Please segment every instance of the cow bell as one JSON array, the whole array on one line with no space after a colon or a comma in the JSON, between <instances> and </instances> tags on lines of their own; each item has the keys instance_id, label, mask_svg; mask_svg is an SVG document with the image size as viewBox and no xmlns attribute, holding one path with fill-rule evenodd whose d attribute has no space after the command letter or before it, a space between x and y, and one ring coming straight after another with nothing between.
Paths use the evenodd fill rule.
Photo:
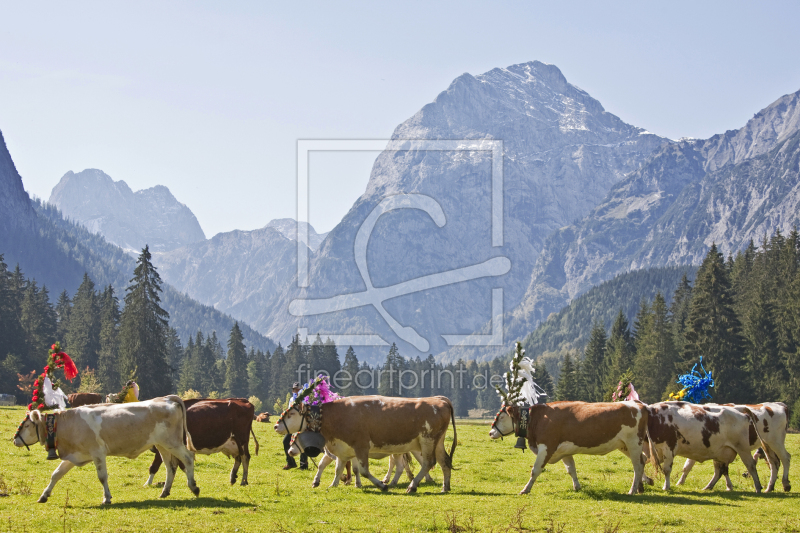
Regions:
<instances>
[{"instance_id":1,"label":"cow bell","mask_svg":"<svg viewBox=\"0 0 800 533\"><path fill-rule=\"evenodd\" d=\"M304 454L310 457L314 458L321 454L326 442L324 437L319 432L307 431L297 434L296 440L299 441L300 448L302 449Z\"/></svg>"},{"instance_id":2,"label":"cow bell","mask_svg":"<svg viewBox=\"0 0 800 533\"><path fill-rule=\"evenodd\" d=\"M48 450L48 455L46 459L49 460L58 460L59 458L58 453L57 455L56 449L52 448L51 448L49 449Z\"/></svg>"},{"instance_id":3,"label":"cow bell","mask_svg":"<svg viewBox=\"0 0 800 533\"><path fill-rule=\"evenodd\" d=\"M514 446L515 449L520 449L524 452L525 449L527 448L526 443L526 438L524 437L517 437L516 443Z\"/></svg>"}]
</instances>

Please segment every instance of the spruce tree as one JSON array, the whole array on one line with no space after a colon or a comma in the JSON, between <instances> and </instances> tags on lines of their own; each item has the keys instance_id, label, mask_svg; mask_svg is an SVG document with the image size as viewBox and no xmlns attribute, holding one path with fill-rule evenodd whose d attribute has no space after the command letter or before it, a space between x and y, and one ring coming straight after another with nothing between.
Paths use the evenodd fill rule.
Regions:
<instances>
[{"instance_id":1,"label":"spruce tree","mask_svg":"<svg viewBox=\"0 0 800 533\"><path fill-rule=\"evenodd\" d=\"M604 382L604 389L607 393L611 389L616 387L619 377L628 370L632 370L635 352L634 345L627 318L621 308L612 326L610 335L607 344L607 352L608 368Z\"/></svg>"},{"instance_id":2,"label":"spruce tree","mask_svg":"<svg viewBox=\"0 0 800 533\"><path fill-rule=\"evenodd\" d=\"M674 348L672 329L669 322L668 309L664 299L660 292L655 297L647 319L643 323L636 340L636 353L633 372L636 377L636 387L643 401L647 403L654 403L660 401L672 378L675 373L676 355Z\"/></svg>"},{"instance_id":3,"label":"spruce tree","mask_svg":"<svg viewBox=\"0 0 800 533\"><path fill-rule=\"evenodd\" d=\"M555 398L555 387L551 376L547 370L542 358L540 356L534 363L535 374L534 375L534 381L546 392L548 396L547 400L552 402Z\"/></svg>"},{"instance_id":4,"label":"spruce tree","mask_svg":"<svg viewBox=\"0 0 800 533\"><path fill-rule=\"evenodd\" d=\"M747 362L747 370L749 375L751 391L757 392L759 401L776 401L780 399L784 380L782 363L779 350L777 329L774 322L775 309L764 287L762 287L746 315L743 329Z\"/></svg>"},{"instance_id":5,"label":"spruce tree","mask_svg":"<svg viewBox=\"0 0 800 533\"><path fill-rule=\"evenodd\" d=\"M227 345L226 373L224 385L224 390L227 397L247 398L248 388L248 380L247 369L248 361L242 333L237 321L232 328Z\"/></svg>"},{"instance_id":6,"label":"spruce tree","mask_svg":"<svg viewBox=\"0 0 800 533\"><path fill-rule=\"evenodd\" d=\"M318 370L326 372L331 378L337 374L341 368L338 351L335 343L329 338L327 338L324 343L319 364Z\"/></svg>"},{"instance_id":7,"label":"spruce tree","mask_svg":"<svg viewBox=\"0 0 800 533\"><path fill-rule=\"evenodd\" d=\"M283 368L285 364L285 354L282 346L280 342L270 357L269 364L270 371L269 374L269 397L278 399L282 401L285 395L285 387L282 386L282 380Z\"/></svg>"},{"instance_id":8,"label":"spruce tree","mask_svg":"<svg viewBox=\"0 0 800 533\"><path fill-rule=\"evenodd\" d=\"M690 302L691 302L692 286L685 272L679 284L674 293L670 307L671 324L673 344L678 360L682 361L685 348Z\"/></svg>"},{"instance_id":9,"label":"spruce tree","mask_svg":"<svg viewBox=\"0 0 800 533\"><path fill-rule=\"evenodd\" d=\"M140 387L140 400L170 394L173 389L167 360L169 353L167 342L169 314L160 306L161 278L152 263L149 247L145 246L138 258L131 284L126 290L125 307L120 319L120 367L121 381L135 380ZM70 320L72 326L75 316L75 306Z\"/></svg>"},{"instance_id":10,"label":"spruce tree","mask_svg":"<svg viewBox=\"0 0 800 533\"><path fill-rule=\"evenodd\" d=\"M580 373L582 389L580 396L582 400L592 402L602 401L604 392L606 368L606 345L607 339L605 329L601 321L596 321L592 329L589 341L585 349Z\"/></svg>"},{"instance_id":11,"label":"spruce tree","mask_svg":"<svg viewBox=\"0 0 800 533\"><path fill-rule=\"evenodd\" d=\"M723 261L722 255L714 243L706 256L698 272L693 292L689 315L689 324L684 362L684 368L690 363L699 361L702 356L705 368L713 372L715 383L713 394L714 401L721 403L746 403L751 396L742 339L740 322L734 311L728 272Z\"/></svg>"},{"instance_id":12,"label":"spruce tree","mask_svg":"<svg viewBox=\"0 0 800 533\"><path fill-rule=\"evenodd\" d=\"M69 326L69 317L72 305L72 303L66 290L63 290L59 296L55 308L57 319L57 326L56 339L60 341L63 349L68 349L66 341L67 333Z\"/></svg>"},{"instance_id":13,"label":"spruce tree","mask_svg":"<svg viewBox=\"0 0 800 533\"><path fill-rule=\"evenodd\" d=\"M249 396L255 396L260 399L266 406L269 399L269 378L268 365L269 351L265 354L259 350L256 351L251 348L250 353L248 357L249 361L247 366L248 384L248 392Z\"/></svg>"},{"instance_id":14,"label":"spruce tree","mask_svg":"<svg viewBox=\"0 0 800 533\"><path fill-rule=\"evenodd\" d=\"M572 356L567 352L562 362L556 387L556 400L578 400L578 378Z\"/></svg>"},{"instance_id":15,"label":"spruce tree","mask_svg":"<svg viewBox=\"0 0 800 533\"><path fill-rule=\"evenodd\" d=\"M178 384L181 378L182 365L184 358L184 352L180 338L176 329L170 326L167 336L168 356L167 361L170 368L171 378L172 382Z\"/></svg>"},{"instance_id":16,"label":"spruce tree","mask_svg":"<svg viewBox=\"0 0 800 533\"><path fill-rule=\"evenodd\" d=\"M118 366L119 338L119 327L121 315L119 307L119 301L112 286L108 285L104 290L100 298L100 323L98 363L96 375L101 384L110 392L117 391L122 387Z\"/></svg>"},{"instance_id":17,"label":"spruce tree","mask_svg":"<svg viewBox=\"0 0 800 533\"><path fill-rule=\"evenodd\" d=\"M379 394L385 396L401 396L398 375L404 368L404 361L402 357L399 353L399 349L395 343L392 343L382 369L379 387Z\"/></svg>"},{"instance_id":18,"label":"spruce tree","mask_svg":"<svg viewBox=\"0 0 800 533\"><path fill-rule=\"evenodd\" d=\"M99 339L100 321L99 300L95 290L95 286L88 273L84 273L83 280L74 296L72 308L70 312L69 327L67 331L66 343L70 351L70 355L78 368L82 369L86 367L97 368L100 345Z\"/></svg>"},{"instance_id":19,"label":"spruce tree","mask_svg":"<svg viewBox=\"0 0 800 533\"><path fill-rule=\"evenodd\" d=\"M196 382L196 374L195 347L193 338L190 335L184 351L180 369L180 376L178 384L178 392L181 394L189 389L198 390L198 386Z\"/></svg>"},{"instance_id":20,"label":"spruce tree","mask_svg":"<svg viewBox=\"0 0 800 533\"><path fill-rule=\"evenodd\" d=\"M218 381L220 381L217 375L218 370L216 365L217 359L210 343L210 337L205 339L202 332L198 331L195 337L195 344L194 349L195 353L193 357L196 389L203 396L207 397L213 392L219 393Z\"/></svg>"},{"instance_id":21,"label":"spruce tree","mask_svg":"<svg viewBox=\"0 0 800 533\"><path fill-rule=\"evenodd\" d=\"M343 372L342 384L344 385L341 390L341 394L344 396L349 396L358 395L360 392L355 383L357 374L359 370L359 362L352 346L347 349L345 356L344 363L342 368Z\"/></svg>"},{"instance_id":22,"label":"spruce tree","mask_svg":"<svg viewBox=\"0 0 800 533\"><path fill-rule=\"evenodd\" d=\"M23 364L30 368L36 368L45 356L55 336L56 330L56 322L55 313L50 303L45 287L40 291L35 280L28 283L23 295L21 303L21 311L19 319L25 339L26 350L24 356Z\"/></svg>"}]
</instances>

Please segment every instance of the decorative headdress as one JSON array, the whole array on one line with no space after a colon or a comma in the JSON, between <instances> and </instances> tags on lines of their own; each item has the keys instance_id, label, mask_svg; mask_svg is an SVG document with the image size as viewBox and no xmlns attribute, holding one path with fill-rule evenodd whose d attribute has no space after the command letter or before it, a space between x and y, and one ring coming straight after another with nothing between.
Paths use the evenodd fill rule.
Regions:
<instances>
[{"instance_id":1,"label":"decorative headdress","mask_svg":"<svg viewBox=\"0 0 800 533\"><path fill-rule=\"evenodd\" d=\"M714 381L711 373L706 371L702 364L702 355L699 362L692 367L691 373L681 375L676 382L685 387L677 393L671 393L670 398L674 400L685 400L692 403L699 403L705 399L711 397L708 389L714 386ZM696 370L698 363L703 374Z\"/></svg>"},{"instance_id":2,"label":"decorative headdress","mask_svg":"<svg viewBox=\"0 0 800 533\"><path fill-rule=\"evenodd\" d=\"M36 409L43 411L57 408L66 408L66 395L61 391L59 381L55 379L54 370L63 367L66 379L72 381L78 374L77 367L68 354L61 351L60 343L56 342L50 347L47 363L42 374L34 382L32 400L28 405L28 411Z\"/></svg>"},{"instance_id":3,"label":"decorative headdress","mask_svg":"<svg viewBox=\"0 0 800 533\"><path fill-rule=\"evenodd\" d=\"M316 406L333 401L340 398L340 395L330 390L330 387L327 381L328 376L321 374L318 377L311 380L302 386L298 392L293 394L289 404L290 406L296 403L301 403Z\"/></svg>"},{"instance_id":4,"label":"decorative headdress","mask_svg":"<svg viewBox=\"0 0 800 533\"><path fill-rule=\"evenodd\" d=\"M523 385L528 379L524 376L520 377L521 364L524 358L525 351L520 342L516 342L515 352L510 363L510 372L505 372L504 377L505 382L504 384L506 391L504 392L499 386L495 386L497 393L501 398L504 406L516 405L524 403L525 399L522 394Z\"/></svg>"}]
</instances>

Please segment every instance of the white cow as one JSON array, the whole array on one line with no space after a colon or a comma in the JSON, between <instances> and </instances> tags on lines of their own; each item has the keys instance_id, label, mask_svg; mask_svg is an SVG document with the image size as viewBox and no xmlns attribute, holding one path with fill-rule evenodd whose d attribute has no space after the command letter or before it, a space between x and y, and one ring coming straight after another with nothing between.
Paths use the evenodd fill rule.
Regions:
<instances>
[{"instance_id":1,"label":"white cow","mask_svg":"<svg viewBox=\"0 0 800 533\"><path fill-rule=\"evenodd\" d=\"M785 404L778 402L741 405L725 404L744 414L748 410L756 416L758 433L752 425L749 440L750 451L762 445L761 438L766 445L764 449L765 457L770 467L770 478L765 492L771 492L774 488L780 467L783 463L783 475L782 482L784 491L790 491L789 470L791 456L786 449L785 444L786 433L788 425L788 410ZM683 468L683 473L676 485L682 485L696 462L688 458ZM732 490L732 485L727 469L722 469L728 490ZM757 461L760 453L756 453L752 458Z\"/></svg>"},{"instance_id":2,"label":"white cow","mask_svg":"<svg viewBox=\"0 0 800 533\"><path fill-rule=\"evenodd\" d=\"M106 456L120 456L133 459L154 446L158 449L166 466L167 474L161 497L169 496L178 460L185 465L189 488L196 495L200 494L194 479L194 457L184 444L184 434L191 448L191 437L187 431L185 406L178 396L170 396L134 403L89 405L55 413L57 424L57 450L62 461L53 473L50 482L37 502L42 503L47 501L56 483L72 468L93 462L104 491L103 504L111 503L106 464ZM19 447L46 443L45 414L35 410L27 415L14 438L14 444Z\"/></svg>"}]
</instances>

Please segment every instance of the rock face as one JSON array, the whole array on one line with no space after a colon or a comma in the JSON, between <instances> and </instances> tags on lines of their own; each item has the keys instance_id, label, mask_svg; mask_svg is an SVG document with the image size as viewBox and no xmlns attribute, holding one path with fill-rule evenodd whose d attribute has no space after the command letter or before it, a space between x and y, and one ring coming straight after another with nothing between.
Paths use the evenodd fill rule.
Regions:
<instances>
[{"instance_id":1,"label":"rock face","mask_svg":"<svg viewBox=\"0 0 800 533\"><path fill-rule=\"evenodd\" d=\"M743 128L702 140L686 140L663 146L651 156L645 165L614 186L605 199L586 217L578 223L559 230L550 238L535 268L530 285L522 301L509 318L509 330L512 335L523 335L584 291L623 272L650 267L700 263L712 244L716 242L723 253L734 253L778 229L787 232L800 223L800 95L799 91L783 97L755 115Z\"/></svg>"},{"instance_id":2,"label":"rock face","mask_svg":"<svg viewBox=\"0 0 800 533\"><path fill-rule=\"evenodd\" d=\"M205 240L205 236L197 220L189 208L177 201L168 188L159 185L148 189L133 192L124 181L114 181L101 170L87 169L79 173L67 172L52 191L48 202L55 205L68 217L126 250L137 254L147 243L154 252L172 250L188 244Z\"/></svg>"},{"instance_id":3,"label":"rock face","mask_svg":"<svg viewBox=\"0 0 800 533\"><path fill-rule=\"evenodd\" d=\"M309 287L299 290L294 276L275 299L265 293L260 297L274 306L267 321L257 323L269 328L261 331L281 341L302 327L323 334L376 333L389 343L396 342L405 356L436 354L448 348L442 334L470 334L491 318L491 288L504 287L505 309L511 309L520 301L546 237L555 230L585 216L617 181L636 168L666 140L626 123L604 110L599 102L568 82L556 66L533 62L490 71L477 77L466 73L453 81L449 88L396 129L386 150L376 159L366 191L309 260ZM370 277L375 287L385 287L430 274L473 265L497 256L509 257L512 266L509 274L450 285L384 301L385 308L401 325L412 327L431 344L424 354L396 336L372 305L315 316L297 317L288 314L289 303L296 298L320 298L366 290L355 261L354 244L356 233L371 211L386 197L400 193L416 193L433 197L443 209L447 223L439 228L423 210L403 209L382 215L372 233L366 254ZM504 141L504 245L493 249L491 237L491 151L433 151L420 149L406 140L446 140ZM373 357L385 358L386 348L379 348ZM363 347L358 356L370 357Z\"/></svg>"},{"instance_id":4,"label":"rock face","mask_svg":"<svg viewBox=\"0 0 800 533\"><path fill-rule=\"evenodd\" d=\"M297 221L290 218L274 219L268 223L264 228L273 228L280 232L284 237L292 241L297 241ZM310 224L303 222L302 224L307 228L308 238L308 242L304 242L312 251L316 251L324 240L328 233L318 234Z\"/></svg>"},{"instance_id":5,"label":"rock face","mask_svg":"<svg viewBox=\"0 0 800 533\"><path fill-rule=\"evenodd\" d=\"M239 318L248 317L246 321L259 331L268 330L278 295L296 275L297 241L285 235L276 226L291 234L288 221L297 224L289 218L271 222L264 228L251 231L235 231L218 234L209 240L193 244L168 252L153 254L153 261L163 278L179 290L208 305ZM309 226L309 237L318 235Z\"/></svg>"},{"instance_id":6,"label":"rock face","mask_svg":"<svg viewBox=\"0 0 800 533\"><path fill-rule=\"evenodd\" d=\"M33 232L36 216L27 193L24 189L23 184L7 148L1 131L0 133L0 214L0 253L7 251L6 246L11 245L11 239L14 234Z\"/></svg>"}]
</instances>

